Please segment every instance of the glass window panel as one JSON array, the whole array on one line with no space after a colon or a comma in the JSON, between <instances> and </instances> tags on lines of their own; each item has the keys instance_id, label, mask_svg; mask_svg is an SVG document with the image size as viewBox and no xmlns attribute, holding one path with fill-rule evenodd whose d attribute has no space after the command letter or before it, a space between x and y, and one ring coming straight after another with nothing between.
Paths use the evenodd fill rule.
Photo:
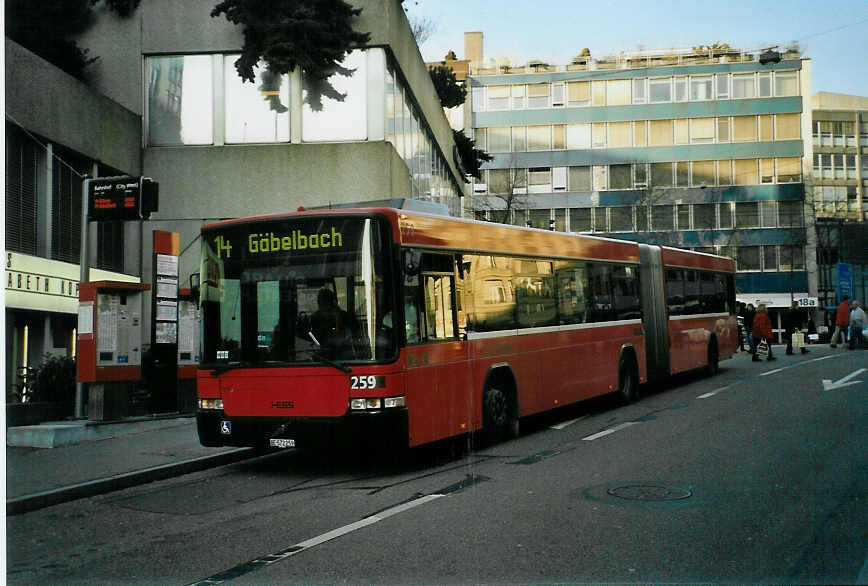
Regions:
<instances>
[{"instance_id":1,"label":"glass window panel","mask_svg":"<svg viewBox=\"0 0 868 586\"><path fill-rule=\"evenodd\" d=\"M771 86L771 75L770 71L765 73L757 73L757 79L758 93L759 97L769 97L772 95Z\"/></svg>"},{"instance_id":2,"label":"glass window panel","mask_svg":"<svg viewBox=\"0 0 868 586\"><path fill-rule=\"evenodd\" d=\"M732 174L732 162L728 160L723 161L717 161L718 180L718 184L722 186L725 185L733 185Z\"/></svg>"},{"instance_id":3,"label":"glass window panel","mask_svg":"<svg viewBox=\"0 0 868 586\"><path fill-rule=\"evenodd\" d=\"M757 159L745 159L743 160L734 160L734 171L735 175L734 182L735 185L753 185L758 183L758 174Z\"/></svg>"},{"instance_id":4,"label":"glass window panel","mask_svg":"<svg viewBox=\"0 0 868 586\"><path fill-rule=\"evenodd\" d=\"M675 77L675 100L679 102L687 101L688 93L688 81L686 77Z\"/></svg>"},{"instance_id":5,"label":"glass window panel","mask_svg":"<svg viewBox=\"0 0 868 586\"><path fill-rule=\"evenodd\" d=\"M607 232L607 208L601 207L597 207L593 209L594 213L594 231L599 232Z\"/></svg>"},{"instance_id":6,"label":"glass window panel","mask_svg":"<svg viewBox=\"0 0 868 586\"><path fill-rule=\"evenodd\" d=\"M709 100L713 98L712 85L712 76L695 76L690 78L690 100L693 101Z\"/></svg>"},{"instance_id":7,"label":"glass window panel","mask_svg":"<svg viewBox=\"0 0 868 586\"><path fill-rule=\"evenodd\" d=\"M651 120L649 123L649 145L654 146L673 145L673 139L672 120Z\"/></svg>"},{"instance_id":8,"label":"glass window panel","mask_svg":"<svg viewBox=\"0 0 868 586\"><path fill-rule=\"evenodd\" d=\"M716 184L715 177L715 161L694 161L692 164L692 179L691 184L695 186L713 186Z\"/></svg>"},{"instance_id":9,"label":"glass window panel","mask_svg":"<svg viewBox=\"0 0 868 586\"><path fill-rule=\"evenodd\" d=\"M511 128L512 142L512 152L522 152L527 151L526 127L522 126Z\"/></svg>"},{"instance_id":10,"label":"glass window panel","mask_svg":"<svg viewBox=\"0 0 868 586\"><path fill-rule=\"evenodd\" d=\"M717 99L727 99L729 96L729 74L716 74L717 92Z\"/></svg>"},{"instance_id":11,"label":"glass window panel","mask_svg":"<svg viewBox=\"0 0 868 586\"><path fill-rule=\"evenodd\" d=\"M647 130L648 126L647 121L633 121L633 142L634 146L647 146Z\"/></svg>"},{"instance_id":12,"label":"glass window panel","mask_svg":"<svg viewBox=\"0 0 868 586\"><path fill-rule=\"evenodd\" d=\"M555 214L555 231L562 232L566 231L566 208L557 208L554 210Z\"/></svg>"},{"instance_id":13,"label":"glass window panel","mask_svg":"<svg viewBox=\"0 0 868 586\"><path fill-rule=\"evenodd\" d=\"M593 189L597 191L606 190L608 187L608 167L604 165L596 165L592 167L593 179Z\"/></svg>"},{"instance_id":14,"label":"glass window panel","mask_svg":"<svg viewBox=\"0 0 868 586\"><path fill-rule=\"evenodd\" d=\"M802 226L802 201L780 201L778 204L778 219L780 227L798 227Z\"/></svg>"},{"instance_id":15,"label":"glass window panel","mask_svg":"<svg viewBox=\"0 0 868 586\"><path fill-rule=\"evenodd\" d=\"M545 83L539 84L528 84L528 108L544 108L550 106L550 98L551 84Z\"/></svg>"},{"instance_id":16,"label":"glass window panel","mask_svg":"<svg viewBox=\"0 0 868 586\"><path fill-rule=\"evenodd\" d=\"M567 189L567 167L552 167L552 179L553 189L556 191L563 191Z\"/></svg>"},{"instance_id":17,"label":"glass window panel","mask_svg":"<svg viewBox=\"0 0 868 586\"><path fill-rule=\"evenodd\" d=\"M775 72L774 76L775 86L775 96L798 96L798 78L796 72Z\"/></svg>"},{"instance_id":18,"label":"glass window panel","mask_svg":"<svg viewBox=\"0 0 868 586\"><path fill-rule=\"evenodd\" d=\"M718 205L719 225L720 229L729 229L733 227L733 202L725 202ZM726 254L726 256L731 256L731 254Z\"/></svg>"},{"instance_id":19,"label":"glass window panel","mask_svg":"<svg viewBox=\"0 0 868 586\"><path fill-rule=\"evenodd\" d=\"M633 103L645 103L647 99L646 92L646 79L642 78L643 79L634 79L632 83Z\"/></svg>"},{"instance_id":20,"label":"glass window panel","mask_svg":"<svg viewBox=\"0 0 868 586\"><path fill-rule=\"evenodd\" d=\"M737 248L737 271L758 271L761 269L760 248L759 246L742 246Z\"/></svg>"},{"instance_id":21,"label":"glass window panel","mask_svg":"<svg viewBox=\"0 0 868 586\"><path fill-rule=\"evenodd\" d=\"M186 145L209 144L213 143L213 99L211 57L206 55L168 57L149 57L148 120L149 145Z\"/></svg>"},{"instance_id":22,"label":"glass window panel","mask_svg":"<svg viewBox=\"0 0 868 586\"><path fill-rule=\"evenodd\" d=\"M694 229L699 230L709 230L715 228L715 204L693 204L693 215Z\"/></svg>"},{"instance_id":23,"label":"glass window panel","mask_svg":"<svg viewBox=\"0 0 868 586\"><path fill-rule=\"evenodd\" d=\"M569 167L569 187L570 191L591 191L591 168L588 166L583 166L581 167Z\"/></svg>"},{"instance_id":24,"label":"glass window panel","mask_svg":"<svg viewBox=\"0 0 868 586\"><path fill-rule=\"evenodd\" d=\"M647 172L648 172L646 163L638 163L633 165L634 181L637 186L647 186L648 180Z\"/></svg>"},{"instance_id":25,"label":"glass window panel","mask_svg":"<svg viewBox=\"0 0 868 586\"><path fill-rule=\"evenodd\" d=\"M624 164L622 165L611 165L609 169L609 189L632 189L632 165L628 164Z\"/></svg>"},{"instance_id":26,"label":"glass window panel","mask_svg":"<svg viewBox=\"0 0 868 586\"><path fill-rule=\"evenodd\" d=\"M689 180L689 163L686 161L676 162L676 182L678 186L683 187L688 186Z\"/></svg>"},{"instance_id":27,"label":"glass window panel","mask_svg":"<svg viewBox=\"0 0 868 586\"><path fill-rule=\"evenodd\" d=\"M632 132L632 126L630 122L610 122L608 125L608 146L611 148L624 147L628 147L632 146L631 138Z\"/></svg>"},{"instance_id":28,"label":"glass window panel","mask_svg":"<svg viewBox=\"0 0 868 586\"><path fill-rule=\"evenodd\" d=\"M690 120L690 143L713 143L715 135L715 118L695 118Z\"/></svg>"},{"instance_id":29,"label":"glass window panel","mask_svg":"<svg viewBox=\"0 0 868 586\"><path fill-rule=\"evenodd\" d=\"M314 111L307 102L309 78L304 75L302 81L304 98L302 116L302 140L310 141L366 140L367 136L367 80L366 53L362 50L355 50L346 56L341 66L354 72L348 77L336 74L327 79L334 89L341 94L345 94L343 101L338 101L322 94L322 110Z\"/></svg>"},{"instance_id":30,"label":"glass window panel","mask_svg":"<svg viewBox=\"0 0 868 586\"><path fill-rule=\"evenodd\" d=\"M523 109L525 106L525 100L526 90L524 85L511 85L512 107L514 109Z\"/></svg>"},{"instance_id":31,"label":"glass window panel","mask_svg":"<svg viewBox=\"0 0 868 586\"><path fill-rule=\"evenodd\" d=\"M674 119L675 140L675 144L687 144L689 141L689 119Z\"/></svg>"},{"instance_id":32,"label":"glass window panel","mask_svg":"<svg viewBox=\"0 0 868 586\"><path fill-rule=\"evenodd\" d=\"M763 158L759 160L760 162L760 177L761 183L765 184L774 182L774 159L768 158Z\"/></svg>"},{"instance_id":33,"label":"glass window panel","mask_svg":"<svg viewBox=\"0 0 868 586\"><path fill-rule=\"evenodd\" d=\"M592 123L592 147L605 147L607 144L607 123Z\"/></svg>"},{"instance_id":34,"label":"glass window panel","mask_svg":"<svg viewBox=\"0 0 868 586\"><path fill-rule=\"evenodd\" d=\"M651 185L655 187L671 187L673 183L672 170L672 162L663 162L661 163L650 163L651 173Z\"/></svg>"},{"instance_id":35,"label":"glass window panel","mask_svg":"<svg viewBox=\"0 0 868 586\"><path fill-rule=\"evenodd\" d=\"M755 97L755 77L753 73L749 73L747 74L733 74L732 79L732 98L751 98Z\"/></svg>"},{"instance_id":36,"label":"glass window panel","mask_svg":"<svg viewBox=\"0 0 868 586\"><path fill-rule=\"evenodd\" d=\"M763 262L763 269L766 271L776 271L778 267L777 256L777 250L776 246L770 245L762 246Z\"/></svg>"},{"instance_id":37,"label":"glass window panel","mask_svg":"<svg viewBox=\"0 0 868 586\"><path fill-rule=\"evenodd\" d=\"M551 126L528 126L527 131L528 151L536 151L551 150Z\"/></svg>"},{"instance_id":38,"label":"glass window panel","mask_svg":"<svg viewBox=\"0 0 868 586\"><path fill-rule=\"evenodd\" d=\"M606 81L592 81L592 105L597 106L602 106L606 105Z\"/></svg>"},{"instance_id":39,"label":"glass window panel","mask_svg":"<svg viewBox=\"0 0 868 586\"><path fill-rule=\"evenodd\" d=\"M632 206L619 206L610 208L610 231L615 232L633 232L633 220L632 218L633 210Z\"/></svg>"},{"instance_id":40,"label":"glass window panel","mask_svg":"<svg viewBox=\"0 0 868 586\"><path fill-rule=\"evenodd\" d=\"M487 151L491 153L505 153L510 151L510 141L511 129L508 127L496 127L487 129L488 141L488 147Z\"/></svg>"},{"instance_id":41,"label":"glass window panel","mask_svg":"<svg viewBox=\"0 0 868 586\"><path fill-rule=\"evenodd\" d=\"M555 106L560 106L564 105L564 97L565 89L563 83L553 83L551 87L552 95L552 104Z\"/></svg>"},{"instance_id":42,"label":"glass window panel","mask_svg":"<svg viewBox=\"0 0 868 586\"><path fill-rule=\"evenodd\" d=\"M488 172L488 192L491 194L495 194L499 195L512 193L512 186L510 183L510 174L508 169L490 169Z\"/></svg>"},{"instance_id":43,"label":"glass window panel","mask_svg":"<svg viewBox=\"0 0 868 586\"><path fill-rule=\"evenodd\" d=\"M591 208L570 208L570 232L587 232L591 231Z\"/></svg>"},{"instance_id":44,"label":"glass window panel","mask_svg":"<svg viewBox=\"0 0 868 586\"><path fill-rule=\"evenodd\" d=\"M773 131L773 115L759 115L759 141L767 141L774 140Z\"/></svg>"},{"instance_id":45,"label":"glass window panel","mask_svg":"<svg viewBox=\"0 0 868 586\"><path fill-rule=\"evenodd\" d=\"M510 90L510 86L504 85L499 85L497 86L490 86L487 88L488 96L488 110L500 110L509 108Z\"/></svg>"},{"instance_id":46,"label":"glass window panel","mask_svg":"<svg viewBox=\"0 0 868 586\"><path fill-rule=\"evenodd\" d=\"M733 118L733 141L757 141L757 127L756 116L737 116Z\"/></svg>"},{"instance_id":47,"label":"glass window panel","mask_svg":"<svg viewBox=\"0 0 868 586\"><path fill-rule=\"evenodd\" d=\"M565 125L553 125L553 149L565 149Z\"/></svg>"},{"instance_id":48,"label":"glass window panel","mask_svg":"<svg viewBox=\"0 0 868 586\"><path fill-rule=\"evenodd\" d=\"M547 209L531 209L528 213L528 221L531 227L542 229L549 229L549 224L551 217L551 210ZM522 263L526 265L530 263Z\"/></svg>"},{"instance_id":49,"label":"glass window panel","mask_svg":"<svg viewBox=\"0 0 868 586\"><path fill-rule=\"evenodd\" d=\"M607 83L607 105L626 105L631 103L631 80L609 80Z\"/></svg>"},{"instance_id":50,"label":"glass window panel","mask_svg":"<svg viewBox=\"0 0 868 586\"><path fill-rule=\"evenodd\" d=\"M668 78L653 79L649 79L649 97L651 103L672 102L672 79L667 77Z\"/></svg>"},{"instance_id":51,"label":"glass window panel","mask_svg":"<svg viewBox=\"0 0 868 586\"><path fill-rule=\"evenodd\" d=\"M472 111L486 111L485 96L485 87L474 87L471 91L471 95Z\"/></svg>"},{"instance_id":52,"label":"glass window panel","mask_svg":"<svg viewBox=\"0 0 868 586\"><path fill-rule=\"evenodd\" d=\"M648 231L648 217L649 211L648 206L644 205L635 205L636 227L637 232L644 232Z\"/></svg>"},{"instance_id":53,"label":"glass window panel","mask_svg":"<svg viewBox=\"0 0 868 586\"><path fill-rule=\"evenodd\" d=\"M225 121L225 143L248 143L289 142L289 79L287 75L277 75L262 67L254 68L255 81L251 83L242 81L233 65L237 56L227 56L224 61Z\"/></svg>"},{"instance_id":54,"label":"glass window panel","mask_svg":"<svg viewBox=\"0 0 868 586\"><path fill-rule=\"evenodd\" d=\"M717 122L718 142L730 142L730 118L718 118Z\"/></svg>"},{"instance_id":55,"label":"glass window panel","mask_svg":"<svg viewBox=\"0 0 868 586\"><path fill-rule=\"evenodd\" d=\"M779 114L775 116L776 127L775 134L777 140L783 140L800 139L800 114Z\"/></svg>"},{"instance_id":56,"label":"glass window panel","mask_svg":"<svg viewBox=\"0 0 868 586\"><path fill-rule=\"evenodd\" d=\"M590 81L579 81L575 82L567 82L568 106L582 106L589 105L590 101Z\"/></svg>"},{"instance_id":57,"label":"glass window panel","mask_svg":"<svg viewBox=\"0 0 868 586\"><path fill-rule=\"evenodd\" d=\"M672 231L674 228L674 210L672 205L656 205L652 207L652 224L651 229L654 231Z\"/></svg>"},{"instance_id":58,"label":"glass window panel","mask_svg":"<svg viewBox=\"0 0 868 586\"><path fill-rule=\"evenodd\" d=\"M540 167L538 168L532 168L528 169L528 191L532 193L542 193L551 191L551 169L548 167Z\"/></svg>"},{"instance_id":59,"label":"glass window panel","mask_svg":"<svg viewBox=\"0 0 868 586\"><path fill-rule=\"evenodd\" d=\"M760 206L762 227L775 227L776 223L777 209L775 201L760 201Z\"/></svg>"},{"instance_id":60,"label":"glass window panel","mask_svg":"<svg viewBox=\"0 0 868 586\"><path fill-rule=\"evenodd\" d=\"M591 148L591 126L588 122L581 124L573 124L567 125L567 148L572 149L586 149Z\"/></svg>"},{"instance_id":61,"label":"glass window panel","mask_svg":"<svg viewBox=\"0 0 868 586\"><path fill-rule=\"evenodd\" d=\"M755 228L759 227L759 202L736 202L735 208L736 220L735 228Z\"/></svg>"},{"instance_id":62,"label":"glass window panel","mask_svg":"<svg viewBox=\"0 0 868 586\"><path fill-rule=\"evenodd\" d=\"M690 229L690 208L689 204L679 204L676 206L677 220L677 229L681 231L688 230Z\"/></svg>"}]
</instances>

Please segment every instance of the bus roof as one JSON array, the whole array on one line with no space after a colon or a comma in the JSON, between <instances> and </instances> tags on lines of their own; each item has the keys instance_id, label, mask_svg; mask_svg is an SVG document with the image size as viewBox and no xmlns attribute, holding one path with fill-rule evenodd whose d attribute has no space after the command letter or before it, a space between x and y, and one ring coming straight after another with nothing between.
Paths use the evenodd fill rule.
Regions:
<instances>
[{"instance_id":1,"label":"bus roof","mask_svg":"<svg viewBox=\"0 0 868 586\"><path fill-rule=\"evenodd\" d=\"M639 263L639 243L623 240L580 234L558 232L454 217L402 209L371 207L367 208L319 209L313 210L300 209L296 212L264 215L222 221L204 225L201 230L209 230L242 223L280 220L296 217L336 215L380 215L388 218L393 228L393 240L401 244L433 249L456 250L467 252L557 258L597 259ZM734 271L734 261L725 257L661 246L664 265Z\"/></svg>"}]
</instances>

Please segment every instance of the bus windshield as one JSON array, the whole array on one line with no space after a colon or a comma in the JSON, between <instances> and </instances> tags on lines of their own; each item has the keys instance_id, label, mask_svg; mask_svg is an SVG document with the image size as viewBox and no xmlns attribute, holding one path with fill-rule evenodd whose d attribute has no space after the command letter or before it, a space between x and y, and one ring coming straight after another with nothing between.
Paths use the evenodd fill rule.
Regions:
<instances>
[{"instance_id":1,"label":"bus windshield","mask_svg":"<svg viewBox=\"0 0 868 586\"><path fill-rule=\"evenodd\" d=\"M396 342L392 321L394 286L391 274L389 227L385 220L369 217L331 216L272 219L203 229L201 280L201 342L203 366L223 367L242 366L279 366L390 361L395 358Z\"/></svg>"}]
</instances>

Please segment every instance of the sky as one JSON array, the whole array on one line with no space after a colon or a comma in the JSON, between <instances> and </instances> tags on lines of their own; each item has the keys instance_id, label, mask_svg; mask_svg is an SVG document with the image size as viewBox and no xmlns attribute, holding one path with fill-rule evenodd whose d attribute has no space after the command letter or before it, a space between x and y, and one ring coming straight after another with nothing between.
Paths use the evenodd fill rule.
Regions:
<instances>
[{"instance_id":1,"label":"sky","mask_svg":"<svg viewBox=\"0 0 868 586\"><path fill-rule=\"evenodd\" d=\"M553 64L566 64L586 46L593 56L601 57L625 51L708 45L718 42L740 49L758 49L776 45L783 48L795 41L812 61L811 93L823 91L868 97L868 0L772 0L766 1L728 0L724 2L691 2L680 0L622 0L616 3L567 0L502 0L498 2L479 0L403 0L408 16L431 20L435 30L420 48L425 61L442 60L450 49L464 59L464 31L482 31L485 58L507 56L519 64L534 58Z\"/></svg>"}]
</instances>

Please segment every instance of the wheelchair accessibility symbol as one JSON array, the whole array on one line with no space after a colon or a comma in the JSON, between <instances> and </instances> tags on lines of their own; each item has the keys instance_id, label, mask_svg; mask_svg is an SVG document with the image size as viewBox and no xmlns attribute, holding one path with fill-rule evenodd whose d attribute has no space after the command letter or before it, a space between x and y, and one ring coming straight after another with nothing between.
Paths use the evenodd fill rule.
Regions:
<instances>
[{"instance_id":1,"label":"wheelchair accessibility symbol","mask_svg":"<svg viewBox=\"0 0 868 586\"><path fill-rule=\"evenodd\" d=\"M220 428L221 434L227 435L231 434L231 421L221 421L220 424Z\"/></svg>"}]
</instances>

